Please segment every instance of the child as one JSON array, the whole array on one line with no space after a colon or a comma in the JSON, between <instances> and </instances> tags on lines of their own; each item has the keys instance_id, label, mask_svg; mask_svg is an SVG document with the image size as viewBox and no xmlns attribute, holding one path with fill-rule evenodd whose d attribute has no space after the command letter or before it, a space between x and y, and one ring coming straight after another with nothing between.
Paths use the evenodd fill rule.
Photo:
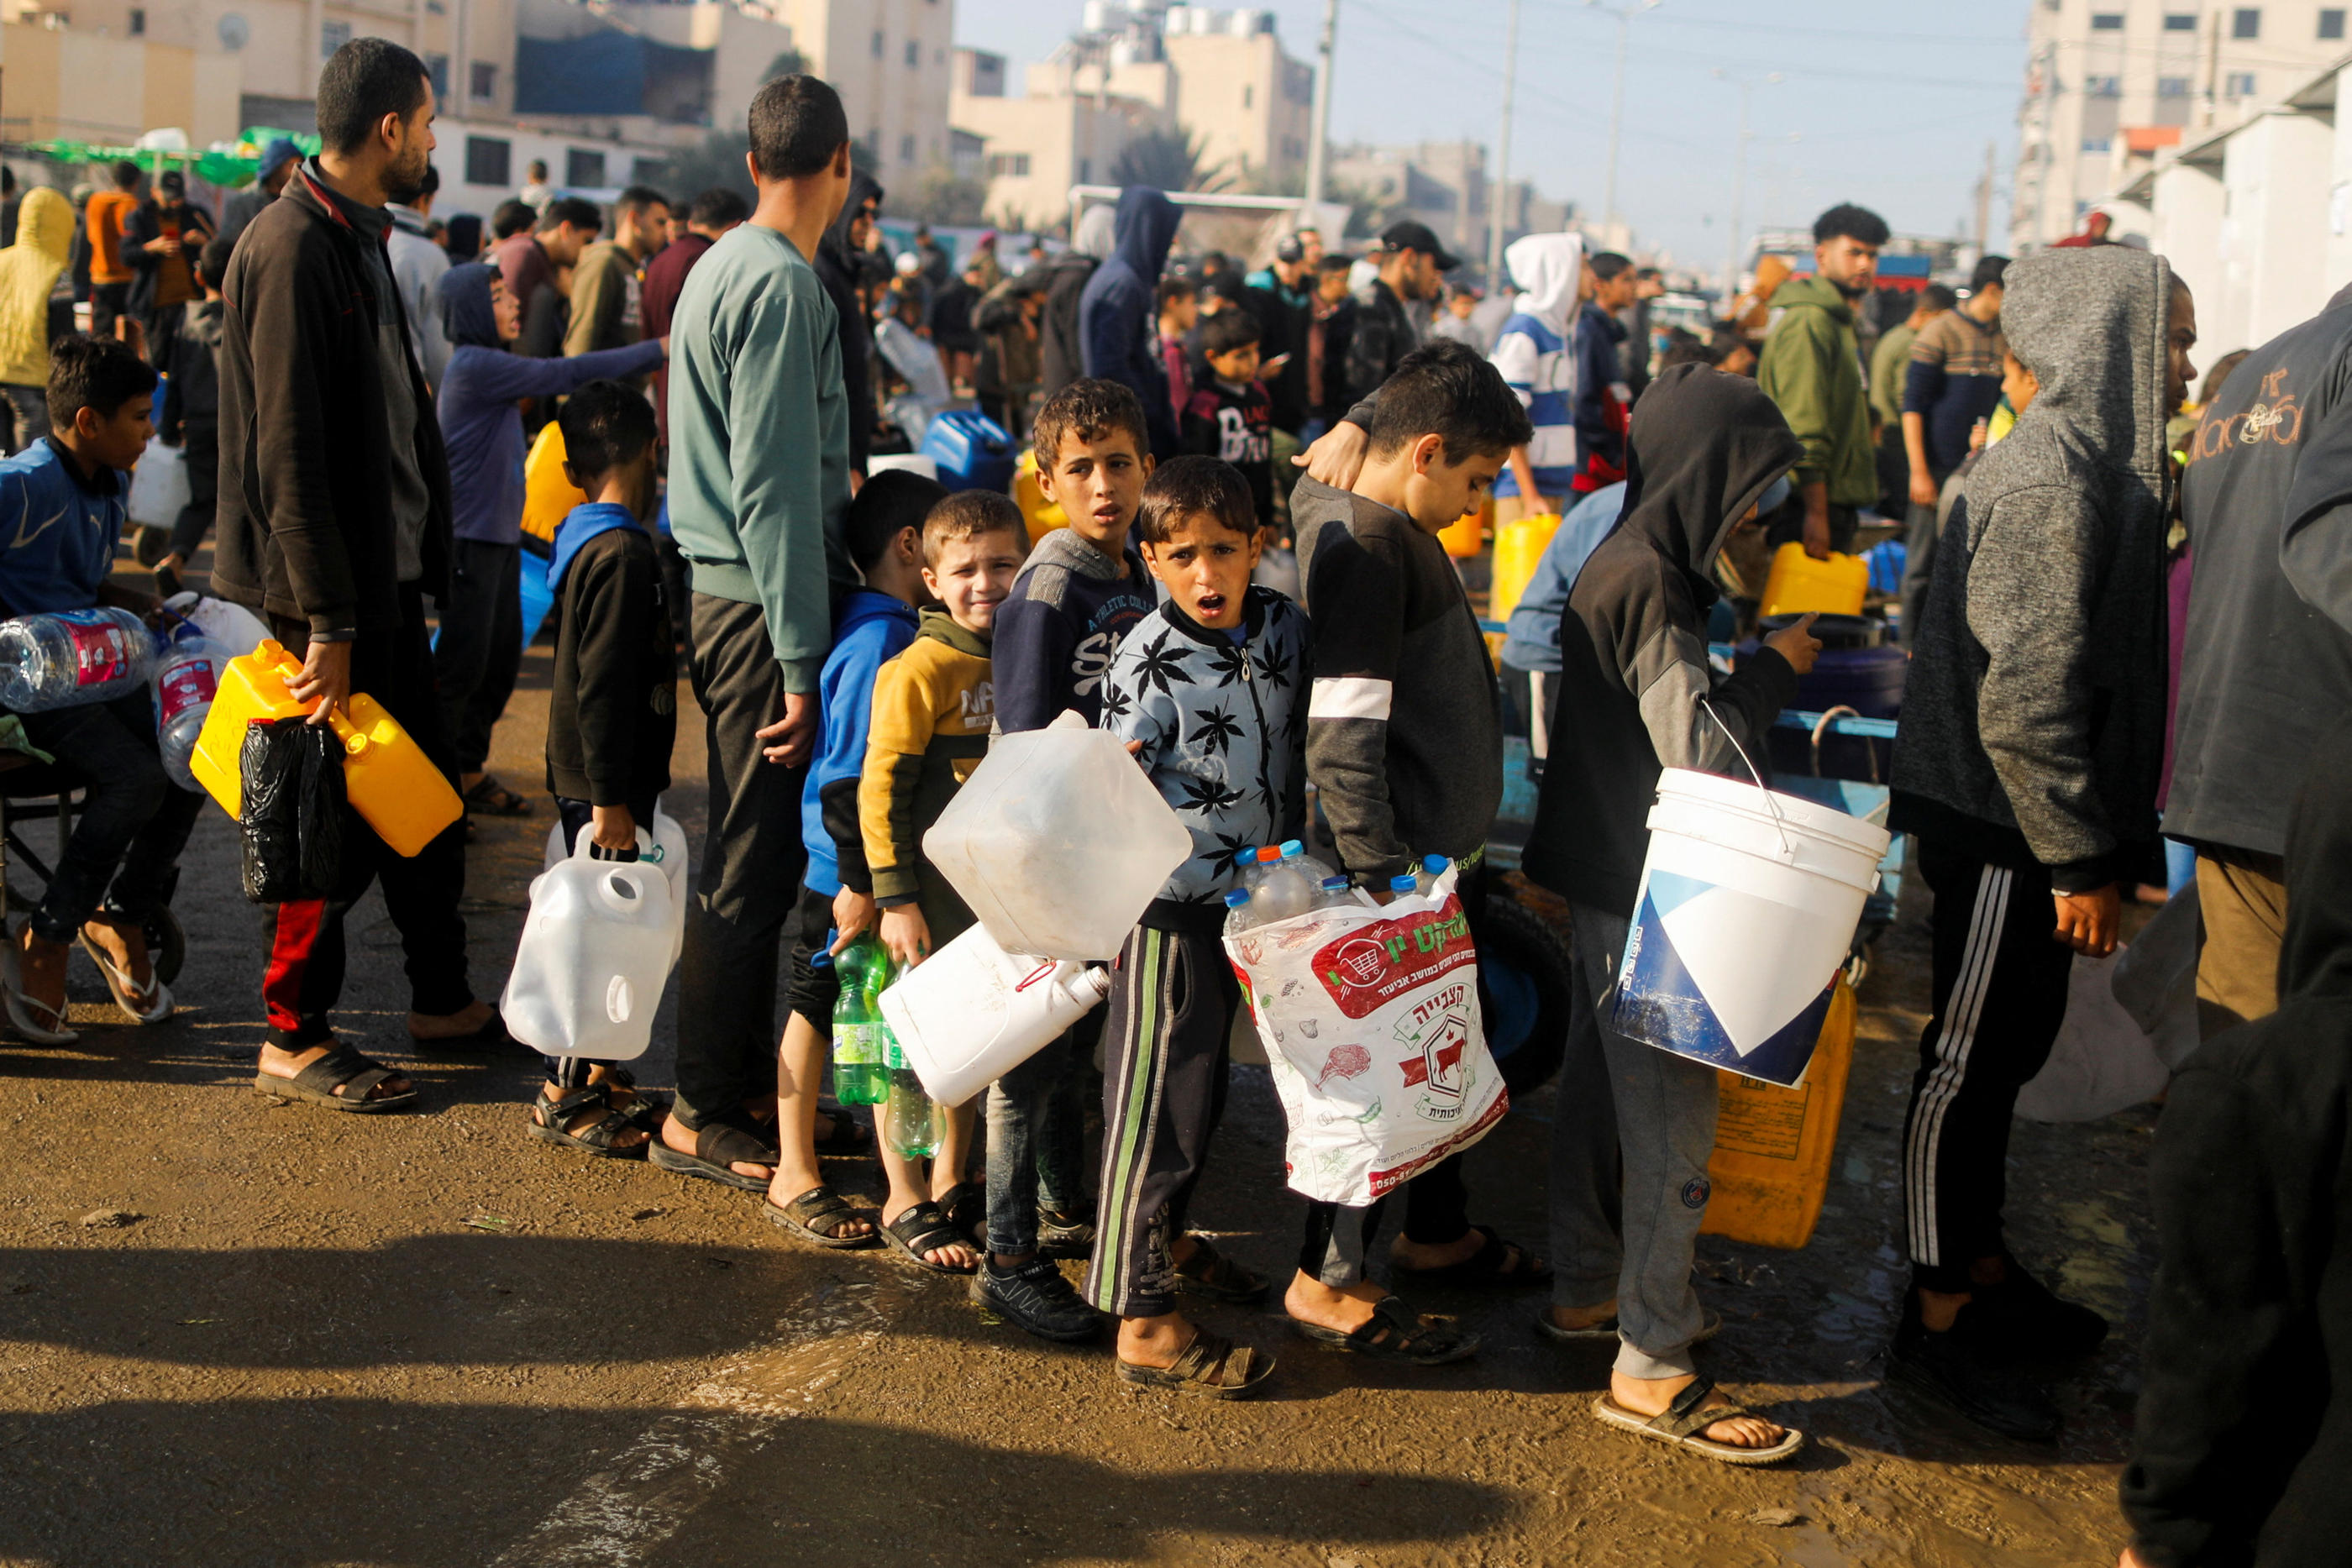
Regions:
<instances>
[{"instance_id":1,"label":"child","mask_svg":"<svg viewBox=\"0 0 2352 1568\"><path fill-rule=\"evenodd\" d=\"M657 427L645 396L614 380L594 380L573 390L557 417L566 448L565 476L589 497L559 524L547 574L558 617L546 746L546 781L559 813L567 855L583 830L592 833L592 859L635 861L638 828L651 828L656 800L670 782L669 763L676 730L676 672L671 610L665 598L656 542L646 525L657 501ZM599 1157L641 1157L659 1113L621 1068L580 1058L548 1058L551 1073L532 1108L531 1136Z\"/></svg>"},{"instance_id":2,"label":"child","mask_svg":"<svg viewBox=\"0 0 2352 1568\"><path fill-rule=\"evenodd\" d=\"M1237 1303L1262 1300L1267 1284L1185 1229L1186 1210L1223 1106L1238 987L1222 946L1223 894L1235 883L1234 850L1295 836L1304 821L1304 726L1310 629L1290 601L1250 582L1262 541L1247 486L1230 465L1202 455L1174 457L1147 486L1139 525L1146 558L1169 599L1129 634L1106 682L1102 726L1129 743L1154 785L1185 822L1198 852L1172 875L1123 948L1107 1006L1104 1150L1096 1250L1087 1286L1093 1305L1118 1315L1118 1376L1126 1383L1213 1397L1234 1397L1257 1387L1273 1372L1273 1358L1195 1327L1175 1310L1179 1290Z\"/></svg>"},{"instance_id":3,"label":"child","mask_svg":"<svg viewBox=\"0 0 2352 1568\"><path fill-rule=\"evenodd\" d=\"M170 340L161 434L165 443L184 448L190 497L170 530L167 547L156 568L159 578L168 581L200 548L215 513L218 459L218 373L216 354L222 341L224 304L221 287L234 244L232 239L217 237L208 242L199 256L194 275L203 298L184 304L183 323Z\"/></svg>"},{"instance_id":4,"label":"child","mask_svg":"<svg viewBox=\"0 0 2352 1568\"><path fill-rule=\"evenodd\" d=\"M1157 343L1169 380L1171 411L1180 420L1191 396L1188 342L1200 319L1199 292L1192 278L1173 275L1162 277L1157 287Z\"/></svg>"},{"instance_id":5,"label":"child","mask_svg":"<svg viewBox=\"0 0 2352 1568\"><path fill-rule=\"evenodd\" d=\"M1469 347L1442 340L1408 354L1378 393L1365 462L1349 493L1307 479L1294 491L1293 510L1314 632L1316 674L1307 737L1308 766L1343 868L1385 902L1390 879L1434 852L1462 868L1457 889L1475 938L1485 918L1484 843L1503 791L1497 682L1475 614L1436 534L1480 504L1511 448L1532 439L1528 413L1496 370ZM1363 1281L1364 1250L1380 1219L1380 1206L1346 1213L1315 1205L1306 1261L1318 1259L1315 1228L1322 1231L1328 1255L1304 1264L1285 1304L1296 1319L1317 1327L1366 1334L1350 1348L1423 1362L1453 1359L1476 1342L1412 1322L1393 1306L1374 1316L1381 1293ZM1468 1221L1458 1155L1435 1165L1406 1184L1406 1225L1391 1256L1398 1277L1517 1287L1549 1280L1549 1269L1525 1249Z\"/></svg>"},{"instance_id":6,"label":"child","mask_svg":"<svg viewBox=\"0 0 2352 1568\"><path fill-rule=\"evenodd\" d=\"M985 754L995 706L990 658L996 611L1010 593L1025 549L1025 524L1009 497L982 489L953 494L930 509L922 528L923 583L940 606L923 612L917 637L875 674L867 748L857 792L858 815L883 945L898 966L912 967L974 923L970 909L920 854L919 841ZM891 1190L884 1209L903 1220L897 1244L943 1271L958 1271L963 1250L945 1254L939 1212L920 1213L938 1190L952 1198L966 1166L973 1114L968 1105L947 1111L933 1171L927 1178L918 1161L882 1148ZM1040 1294L1029 1273L1041 1269L1076 1303L1051 1264L1034 1261L1015 1281L1026 1298Z\"/></svg>"},{"instance_id":7,"label":"child","mask_svg":"<svg viewBox=\"0 0 2352 1568\"><path fill-rule=\"evenodd\" d=\"M1154 606L1147 567L1127 540L1153 465L1145 414L1134 392L1118 382L1088 378L1073 382L1041 409L1033 434L1040 487L1069 517L1069 527L1046 534L1000 612L994 643L998 730L1009 734L1043 727L1066 710L1097 722L1103 676L1125 636ZM988 1243L1000 1268L1024 1268L1039 1250L1082 1256L1094 1237L1082 1186L1084 1112L1079 1083L1100 1032L1100 1014L1092 1012L1066 1036L1002 1077L988 1092Z\"/></svg>"},{"instance_id":8,"label":"child","mask_svg":"<svg viewBox=\"0 0 2352 1568\"><path fill-rule=\"evenodd\" d=\"M877 670L914 642L919 623L916 607L925 600L921 533L925 518L949 494L939 483L908 471L884 471L865 484L844 516L844 543L866 586L846 594L835 614L835 641L818 682L822 735L802 798L802 839L809 859L791 925L790 1008L778 1068L780 1156L767 1198L770 1219L820 1247L841 1248L871 1244L874 1227L823 1180L817 1163L820 1153L854 1154L864 1147L857 1124L839 1114L822 1146L814 1134L818 1095L840 983L837 969L814 962L829 946L835 956L876 923L876 910L857 808ZM945 1223L928 1191L895 1193L882 1220L891 1242L929 1266L968 1272L974 1260L964 1237L944 1245L937 1239Z\"/></svg>"},{"instance_id":9,"label":"child","mask_svg":"<svg viewBox=\"0 0 2352 1568\"><path fill-rule=\"evenodd\" d=\"M1558 712L1575 716L1575 741L1551 755L1525 862L1528 876L1569 898L1573 909L1575 1006L1551 1158L1552 1237L1561 1265L1552 1309L1536 1325L1553 1340L1621 1341L1608 1394L1595 1406L1602 1419L1734 1464L1769 1463L1796 1452L1802 1436L1741 1411L1696 1374L1691 1346L1714 1330L1690 1286L1695 1242L1704 1213L1717 1106L1716 1070L1627 1039L1608 1025L1605 1002L1633 913L1647 843L1646 816L1663 766L1744 774L1737 746L1759 758L1766 733L1820 647L1801 623L1779 632L1732 676L1718 680L1709 669L1705 633L1713 562L1735 528L1758 517L1758 499L1804 455L1773 404L1751 382L1701 366L1675 366L1651 384L1633 416L1625 513L1579 572L1561 619Z\"/></svg>"},{"instance_id":10,"label":"child","mask_svg":"<svg viewBox=\"0 0 2352 1568\"><path fill-rule=\"evenodd\" d=\"M1261 328L1254 314L1244 309L1229 309L1202 321L1200 330L1202 361L1208 371L1182 408L1181 433L1184 451L1220 458L1239 470L1248 486L1259 528L1273 527L1272 465L1272 407L1270 395L1258 376Z\"/></svg>"},{"instance_id":11,"label":"child","mask_svg":"<svg viewBox=\"0 0 2352 1568\"><path fill-rule=\"evenodd\" d=\"M142 926L167 898L203 796L171 785L158 750L155 712L142 686L112 700L22 714L24 734L89 793L42 899L0 955L7 1013L21 1034L40 1044L68 1044L79 1037L66 1026L65 975L69 945L78 939L98 964L118 1005L136 1024L160 1022L173 1010L170 989L152 973ZM117 587L109 579L125 518L130 474L152 434L150 410L157 375L128 344L78 335L60 339L51 347L47 401L51 432L0 464L0 616L77 611L105 605L152 613L154 598Z\"/></svg>"}]
</instances>

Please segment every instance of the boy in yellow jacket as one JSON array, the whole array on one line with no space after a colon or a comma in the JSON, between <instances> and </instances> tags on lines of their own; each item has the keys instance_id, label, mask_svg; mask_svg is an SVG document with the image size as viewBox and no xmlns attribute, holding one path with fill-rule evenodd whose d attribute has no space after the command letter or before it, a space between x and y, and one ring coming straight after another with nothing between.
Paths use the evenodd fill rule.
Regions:
<instances>
[{"instance_id":1,"label":"boy in yellow jacket","mask_svg":"<svg viewBox=\"0 0 2352 1568\"><path fill-rule=\"evenodd\" d=\"M1008 597L1026 551L1026 528L1017 507L1003 494L971 489L952 495L932 508L923 525L924 582L940 605L924 612L915 642L877 671L866 754L858 786L858 813L883 943L896 965L911 968L974 923L968 906L920 852L920 840L985 755L995 711L990 648L997 606ZM893 1192L884 1212L905 1210L885 1233L914 1260L950 1273L968 1270L930 1263L912 1240L933 1237L948 1223L969 1238L982 1208L982 1188L963 1179L971 1145L972 1108L968 1104L948 1113L931 1174L884 1145L880 1155Z\"/></svg>"}]
</instances>

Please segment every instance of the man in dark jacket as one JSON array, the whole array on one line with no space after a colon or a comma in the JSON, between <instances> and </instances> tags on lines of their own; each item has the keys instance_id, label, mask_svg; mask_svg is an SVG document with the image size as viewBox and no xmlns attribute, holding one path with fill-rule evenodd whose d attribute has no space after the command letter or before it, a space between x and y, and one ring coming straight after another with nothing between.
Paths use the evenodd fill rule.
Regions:
<instances>
[{"instance_id":1,"label":"man in dark jacket","mask_svg":"<svg viewBox=\"0 0 2352 1568\"><path fill-rule=\"evenodd\" d=\"M132 213L125 225L121 250L136 274L128 297L128 309L140 319L150 363L165 364L185 306L204 297L195 277L196 257L215 234L209 214L186 202L184 175L170 169L157 178L154 195Z\"/></svg>"},{"instance_id":2,"label":"man in dark jacket","mask_svg":"<svg viewBox=\"0 0 2352 1568\"><path fill-rule=\"evenodd\" d=\"M849 414L848 434L851 473L861 477L866 473L877 421L877 405L872 388L872 322L859 292L862 262L886 194L883 189L869 174L856 171L841 214L827 229L812 265L837 315L842 371Z\"/></svg>"},{"instance_id":3,"label":"man in dark jacket","mask_svg":"<svg viewBox=\"0 0 2352 1568\"><path fill-rule=\"evenodd\" d=\"M273 139L264 149L257 168L255 183L229 196L224 205L219 235L234 244L252 220L284 191L303 158L294 141L283 137Z\"/></svg>"},{"instance_id":4,"label":"man in dark jacket","mask_svg":"<svg viewBox=\"0 0 2352 1568\"><path fill-rule=\"evenodd\" d=\"M1115 245L1116 215L1112 207L1097 204L1087 208L1076 224L1069 250L1051 264L1045 285L1045 303L1040 325L1041 404L1086 374L1084 350L1079 329L1079 311L1086 287Z\"/></svg>"},{"instance_id":5,"label":"man in dark jacket","mask_svg":"<svg viewBox=\"0 0 2352 1568\"><path fill-rule=\"evenodd\" d=\"M1249 275L1250 303L1260 322L1262 363L1286 355L1285 361L1272 375L1265 376L1270 396L1275 428L1295 437L1300 434L1310 414L1307 388L1308 336L1313 319L1317 269L1307 258L1306 243L1299 235L1291 235L1279 241L1272 266Z\"/></svg>"},{"instance_id":6,"label":"man in dark jacket","mask_svg":"<svg viewBox=\"0 0 2352 1568\"><path fill-rule=\"evenodd\" d=\"M2034 388L2014 430L1970 471L1944 533L1919 629L1893 763L1891 827L1917 834L1919 867L1933 894L1933 1012L1922 1039L1905 1136L1905 1190L1912 1272L1889 1372L2002 1435L2048 1441L2059 1420L2042 1382L2017 1370L2015 1359L2086 1354L2108 1329L2097 1313L2052 1296L2006 1249L2001 1222L2008 1134L2017 1091L2042 1067L2064 1014L2074 953L2103 957L2116 948L2120 883L2134 882L2156 839L2155 797L2165 735L2164 540L2168 522L2166 422L2191 379L2194 302L2163 259L2132 248L2035 256L2008 269L2003 319L2010 350Z\"/></svg>"},{"instance_id":7,"label":"man in dark jacket","mask_svg":"<svg viewBox=\"0 0 2352 1568\"><path fill-rule=\"evenodd\" d=\"M265 614L277 638L303 663L290 692L324 713L364 691L383 706L446 775L455 768L436 693L423 599L446 593L451 524L448 476L441 437L386 256L387 205L416 195L434 145L430 80L415 55L378 37L345 43L321 69L317 98L323 148L245 231L227 270L221 368L221 473L215 591ZM409 1082L335 1040L331 1015L344 976L344 914L379 875L408 957L410 1036L425 1047L495 1045L505 1038L493 1009L475 998L466 980L463 829L455 823L412 859L396 856L354 817L342 829L342 881L331 898L287 902L270 910L264 997L270 1026L256 1083L267 1091L350 1109L413 1103Z\"/></svg>"},{"instance_id":8,"label":"man in dark jacket","mask_svg":"<svg viewBox=\"0 0 2352 1568\"><path fill-rule=\"evenodd\" d=\"M2204 1045L2172 1082L2150 1168L2160 1259L2151 1295L2134 1453L2122 1482L2122 1504L2135 1533L2125 1568L2340 1563L2352 1533L2352 1426L2336 1394L2352 1349L2352 728L2341 727L2306 750L2302 792L2292 803L2285 852L2288 911L2276 1013Z\"/></svg>"},{"instance_id":9,"label":"man in dark jacket","mask_svg":"<svg viewBox=\"0 0 2352 1568\"><path fill-rule=\"evenodd\" d=\"M1129 186L1123 192L1116 214L1114 252L1087 284L1080 303L1079 328L1087 376L1120 382L1133 391L1144 407L1154 461L1165 461L1181 450L1163 363L1156 349L1157 284L1181 222L1181 212L1161 191L1145 186Z\"/></svg>"},{"instance_id":10,"label":"man in dark jacket","mask_svg":"<svg viewBox=\"0 0 2352 1568\"><path fill-rule=\"evenodd\" d=\"M1425 225L1408 220L1394 224L1381 233L1380 246L1371 254L1379 275L1355 295L1355 319L1346 358L1348 398L1360 401L1371 395L1423 340L1429 308L1443 288L1442 275L1459 265Z\"/></svg>"},{"instance_id":11,"label":"man in dark jacket","mask_svg":"<svg viewBox=\"0 0 2352 1568\"><path fill-rule=\"evenodd\" d=\"M2181 507L2194 560L2175 727L2175 761L2164 826L2166 835L2195 844L2205 940L2199 973L2199 1009L2206 1035L2268 1013L2276 1004L2277 956L2287 907L2282 860L2294 768L2335 719L2352 709L2352 289L2342 290L2313 319L2252 352L2207 405L2189 447Z\"/></svg>"},{"instance_id":12,"label":"man in dark jacket","mask_svg":"<svg viewBox=\"0 0 2352 1568\"><path fill-rule=\"evenodd\" d=\"M205 298L184 307L184 317L173 339L171 355L162 365L166 373L163 417L159 433L165 444L184 447L191 498L173 525L162 561L175 570L192 557L215 522L217 505L219 403L218 355L222 340L224 303L220 292L233 251L233 242L216 236L205 246L197 261L197 280Z\"/></svg>"}]
</instances>

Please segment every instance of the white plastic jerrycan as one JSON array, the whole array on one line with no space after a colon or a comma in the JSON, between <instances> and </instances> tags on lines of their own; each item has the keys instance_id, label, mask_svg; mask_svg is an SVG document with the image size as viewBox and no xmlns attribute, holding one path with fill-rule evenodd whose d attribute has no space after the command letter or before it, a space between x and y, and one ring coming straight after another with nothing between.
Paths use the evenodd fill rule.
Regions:
<instances>
[{"instance_id":1,"label":"white plastic jerrycan","mask_svg":"<svg viewBox=\"0 0 2352 1568\"><path fill-rule=\"evenodd\" d=\"M1003 950L1080 962L1109 962L1171 873L1193 853L1190 834L1117 738L1066 713L1047 728L1001 737L923 839L924 852Z\"/></svg>"},{"instance_id":2,"label":"white plastic jerrycan","mask_svg":"<svg viewBox=\"0 0 2352 1568\"><path fill-rule=\"evenodd\" d=\"M582 833L573 854L532 881L530 907L499 1009L509 1031L519 1040L547 1054L629 1061L645 1053L670 965L667 944L673 926L670 883L662 867L650 863L595 861L590 857L591 837Z\"/></svg>"},{"instance_id":3,"label":"white plastic jerrycan","mask_svg":"<svg viewBox=\"0 0 2352 1568\"><path fill-rule=\"evenodd\" d=\"M906 974L880 995L881 1010L908 1066L914 1070L933 1100L942 1105L958 1106L1055 1040L1108 995L1108 971L1076 963L1006 953L983 926L976 925Z\"/></svg>"},{"instance_id":4,"label":"white plastic jerrycan","mask_svg":"<svg viewBox=\"0 0 2352 1568\"><path fill-rule=\"evenodd\" d=\"M652 824L638 823L636 832L639 863L658 864L666 874L670 887L672 921L670 961L674 967L681 954L685 915L692 891L688 875L689 851L684 828L656 803ZM544 850L543 869L551 870L564 859L561 820L551 826ZM583 828L582 839L588 837L588 829Z\"/></svg>"}]
</instances>

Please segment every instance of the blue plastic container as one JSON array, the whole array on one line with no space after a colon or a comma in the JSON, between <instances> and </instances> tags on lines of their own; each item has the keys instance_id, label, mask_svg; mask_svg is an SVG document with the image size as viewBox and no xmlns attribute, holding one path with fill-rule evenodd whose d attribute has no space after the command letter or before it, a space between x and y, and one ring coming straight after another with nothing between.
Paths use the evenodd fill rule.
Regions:
<instances>
[{"instance_id":1,"label":"blue plastic container","mask_svg":"<svg viewBox=\"0 0 2352 1568\"><path fill-rule=\"evenodd\" d=\"M977 410L948 410L933 417L919 451L937 464L939 482L951 492L982 487L1009 495L1017 456L1013 436Z\"/></svg>"}]
</instances>

